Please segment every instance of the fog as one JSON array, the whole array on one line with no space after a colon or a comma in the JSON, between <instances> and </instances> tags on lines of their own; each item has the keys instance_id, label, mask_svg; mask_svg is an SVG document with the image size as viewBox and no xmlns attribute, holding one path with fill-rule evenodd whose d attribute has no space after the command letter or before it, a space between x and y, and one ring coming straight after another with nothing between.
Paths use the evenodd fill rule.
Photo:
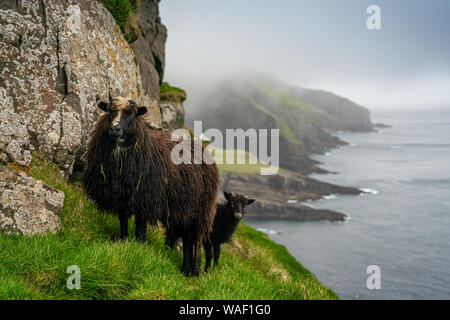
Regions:
<instances>
[{"instance_id":1,"label":"fog","mask_svg":"<svg viewBox=\"0 0 450 320\"><path fill-rule=\"evenodd\" d=\"M168 28L165 80L172 84L186 89L188 93L188 105L195 105L195 101L222 77L256 72L267 74L297 86L328 90L348 98L371 109L384 108L403 108L450 107L450 42L448 38L450 31L450 2L446 0L423 1L413 0L377 0L373 1L359 0L305 0L301 1L235 0L224 1L202 0L187 1L164 0L159 4L162 21ZM366 25L367 17L366 8L372 4L378 5L381 10L381 30L369 30Z\"/></svg>"}]
</instances>

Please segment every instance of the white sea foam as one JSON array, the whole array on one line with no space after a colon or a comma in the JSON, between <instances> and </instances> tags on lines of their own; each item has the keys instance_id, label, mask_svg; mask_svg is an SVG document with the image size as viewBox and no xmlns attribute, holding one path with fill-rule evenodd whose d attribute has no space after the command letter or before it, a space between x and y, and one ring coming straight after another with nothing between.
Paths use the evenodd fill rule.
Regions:
<instances>
[{"instance_id":1,"label":"white sea foam","mask_svg":"<svg viewBox=\"0 0 450 320\"><path fill-rule=\"evenodd\" d=\"M289 204L293 204L298 203L298 200L294 199L292 200L287 200L288 205Z\"/></svg>"},{"instance_id":2,"label":"white sea foam","mask_svg":"<svg viewBox=\"0 0 450 320\"><path fill-rule=\"evenodd\" d=\"M374 189L368 188L360 188L358 189L364 193L371 194L375 195L379 193L380 192Z\"/></svg>"},{"instance_id":3,"label":"white sea foam","mask_svg":"<svg viewBox=\"0 0 450 320\"><path fill-rule=\"evenodd\" d=\"M331 195L326 195L322 196L322 199L326 200L335 199L337 198L337 195L333 194L329 194Z\"/></svg>"},{"instance_id":4,"label":"white sea foam","mask_svg":"<svg viewBox=\"0 0 450 320\"><path fill-rule=\"evenodd\" d=\"M313 204L313 200L307 200L303 202L300 202L300 204L314 209L316 208Z\"/></svg>"},{"instance_id":5,"label":"white sea foam","mask_svg":"<svg viewBox=\"0 0 450 320\"><path fill-rule=\"evenodd\" d=\"M277 234L281 234L281 232L275 230L263 228L257 228L258 231L271 235Z\"/></svg>"}]
</instances>

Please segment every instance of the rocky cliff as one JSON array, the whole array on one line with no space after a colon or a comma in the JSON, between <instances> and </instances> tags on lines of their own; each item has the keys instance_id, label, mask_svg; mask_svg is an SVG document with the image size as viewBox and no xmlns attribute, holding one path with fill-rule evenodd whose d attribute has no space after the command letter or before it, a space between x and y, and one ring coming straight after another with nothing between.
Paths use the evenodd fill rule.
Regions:
<instances>
[{"instance_id":1,"label":"rocky cliff","mask_svg":"<svg viewBox=\"0 0 450 320\"><path fill-rule=\"evenodd\" d=\"M99 1L63 1L53 0L31 1L2 0L0 7L0 162L13 162L25 166L31 164L31 151L38 150L49 159L57 163L64 175L69 176L78 162L82 165L82 157L89 137L99 113L96 106L99 99L107 99L109 94L127 96L148 107L147 121L158 126L162 124L159 106L159 85L162 79L164 67L164 47L166 31L158 15L158 1L142 0L138 10L139 17L138 24L140 32L137 39L130 45L125 39L110 12Z\"/></svg>"},{"instance_id":2,"label":"rocky cliff","mask_svg":"<svg viewBox=\"0 0 450 320\"><path fill-rule=\"evenodd\" d=\"M262 76L253 76L249 77L236 77L224 80L211 92L187 115L187 124L191 127L194 120L203 120L203 130L210 128L217 128L222 130L230 128L280 129L280 167L304 174L325 171L317 167L317 163L308 157L309 153L321 153L325 150L346 143L331 134L336 131L369 131L373 130L369 111L345 98L323 91L318 91L295 87L277 80Z\"/></svg>"},{"instance_id":3,"label":"rocky cliff","mask_svg":"<svg viewBox=\"0 0 450 320\"><path fill-rule=\"evenodd\" d=\"M117 10L110 10L109 1L72 1L50 0L31 1L1 0L0 5L0 165L8 164L11 168L0 166L0 229L10 233L36 234L49 231L54 232L60 227L58 215L63 204L64 194L57 190L53 190L41 182L27 176L32 159L32 152L37 151L45 159L56 163L63 177L78 176L83 167L83 158L89 138L100 112L97 106L98 100L119 95L132 98L139 104L147 106L149 112L144 116L147 123L156 126L163 126L161 110L158 104L165 63L165 44L167 31L160 18L158 8L159 0L142 0L135 3L135 16L134 35L127 41L112 12L117 14Z\"/></svg>"}]
</instances>

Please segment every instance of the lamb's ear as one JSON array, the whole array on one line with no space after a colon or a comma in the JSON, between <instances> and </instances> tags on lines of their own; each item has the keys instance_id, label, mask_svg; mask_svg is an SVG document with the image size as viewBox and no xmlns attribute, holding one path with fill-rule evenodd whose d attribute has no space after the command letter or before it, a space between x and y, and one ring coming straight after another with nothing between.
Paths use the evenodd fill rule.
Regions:
<instances>
[{"instance_id":1,"label":"lamb's ear","mask_svg":"<svg viewBox=\"0 0 450 320\"><path fill-rule=\"evenodd\" d=\"M230 200L231 198L231 193L224 191L224 195L227 200Z\"/></svg>"},{"instance_id":2,"label":"lamb's ear","mask_svg":"<svg viewBox=\"0 0 450 320\"><path fill-rule=\"evenodd\" d=\"M255 200L256 199L248 199L247 201L247 205L248 205L252 204Z\"/></svg>"},{"instance_id":3,"label":"lamb's ear","mask_svg":"<svg viewBox=\"0 0 450 320\"><path fill-rule=\"evenodd\" d=\"M98 103L98 107L102 110L106 112L108 112L107 106L108 108L108 103L104 102L105 101L101 101Z\"/></svg>"},{"instance_id":4,"label":"lamb's ear","mask_svg":"<svg viewBox=\"0 0 450 320\"><path fill-rule=\"evenodd\" d=\"M141 116L147 113L148 110L147 109L145 106L142 106L138 108L137 116Z\"/></svg>"}]
</instances>

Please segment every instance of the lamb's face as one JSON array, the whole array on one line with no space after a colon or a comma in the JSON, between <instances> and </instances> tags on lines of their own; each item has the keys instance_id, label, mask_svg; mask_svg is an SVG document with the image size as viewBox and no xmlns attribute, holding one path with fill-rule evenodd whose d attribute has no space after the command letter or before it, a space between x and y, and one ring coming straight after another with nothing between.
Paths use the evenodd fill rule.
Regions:
<instances>
[{"instance_id":1,"label":"lamb's face","mask_svg":"<svg viewBox=\"0 0 450 320\"><path fill-rule=\"evenodd\" d=\"M109 130L108 134L112 141L116 144L120 144L124 142L125 138L128 134L130 128L136 118L146 113L148 108L144 107L138 107L134 100L130 100L122 97L119 97L112 99L107 103L102 101L98 103L99 108L108 113L109 126Z\"/></svg>"},{"instance_id":2,"label":"lamb's face","mask_svg":"<svg viewBox=\"0 0 450 320\"><path fill-rule=\"evenodd\" d=\"M235 219L240 220L246 213L246 207L255 201L254 199L249 199L249 197L241 194L237 194L232 192L224 192L224 195L228 203L232 210L232 213Z\"/></svg>"}]
</instances>

